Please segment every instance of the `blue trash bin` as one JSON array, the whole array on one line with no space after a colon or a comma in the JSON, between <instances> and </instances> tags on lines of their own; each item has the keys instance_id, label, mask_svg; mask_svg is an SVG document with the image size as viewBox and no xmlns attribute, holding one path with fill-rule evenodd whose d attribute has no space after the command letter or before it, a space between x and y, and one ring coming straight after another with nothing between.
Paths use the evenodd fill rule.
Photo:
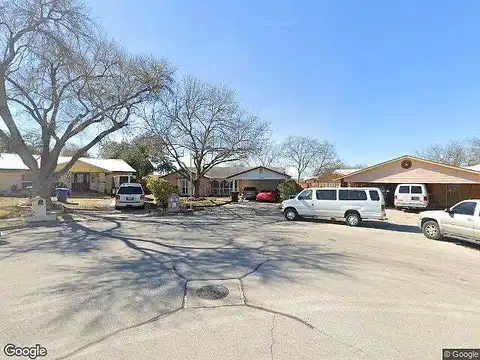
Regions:
<instances>
[{"instance_id":1,"label":"blue trash bin","mask_svg":"<svg viewBox=\"0 0 480 360\"><path fill-rule=\"evenodd\" d=\"M67 201L67 198L69 194L69 189L67 188L56 188L56 196L58 201L64 203L68 202Z\"/></svg>"}]
</instances>

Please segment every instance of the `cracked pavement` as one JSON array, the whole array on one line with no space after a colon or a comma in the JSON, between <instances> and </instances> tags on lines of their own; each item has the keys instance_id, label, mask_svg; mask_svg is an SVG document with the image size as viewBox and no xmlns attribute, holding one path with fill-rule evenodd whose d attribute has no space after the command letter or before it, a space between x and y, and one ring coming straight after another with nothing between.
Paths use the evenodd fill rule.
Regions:
<instances>
[{"instance_id":1,"label":"cracked pavement","mask_svg":"<svg viewBox=\"0 0 480 360\"><path fill-rule=\"evenodd\" d=\"M478 347L480 339L480 277L477 270L480 259L479 248L426 240L414 226L370 222L361 228L351 228L339 223L313 221L292 223L283 220L275 206L267 204L233 204L190 216L149 217L138 214L81 214L76 221L51 226L6 231L2 236L0 250L0 345L33 346L38 343L48 349L47 359L304 359L438 359L442 347ZM239 284L242 302L190 307L186 300L189 281L212 281Z\"/></svg>"}]
</instances>

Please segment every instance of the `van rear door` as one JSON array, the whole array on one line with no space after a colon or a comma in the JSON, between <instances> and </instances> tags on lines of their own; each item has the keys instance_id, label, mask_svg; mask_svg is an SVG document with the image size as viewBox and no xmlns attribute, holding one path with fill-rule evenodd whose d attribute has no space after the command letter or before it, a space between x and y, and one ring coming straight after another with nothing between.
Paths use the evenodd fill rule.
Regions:
<instances>
[{"instance_id":1,"label":"van rear door","mask_svg":"<svg viewBox=\"0 0 480 360\"><path fill-rule=\"evenodd\" d=\"M395 195L395 206L405 206L410 203L410 186L408 185L400 185L397 190Z\"/></svg>"},{"instance_id":2,"label":"van rear door","mask_svg":"<svg viewBox=\"0 0 480 360\"><path fill-rule=\"evenodd\" d=\"M418 206L421 207L427 205L426 202L425 198L427 195L426 189L423 186L419 185L411 185L410 188L410 201L414 206Z\"/></svg>"}]
</instances>

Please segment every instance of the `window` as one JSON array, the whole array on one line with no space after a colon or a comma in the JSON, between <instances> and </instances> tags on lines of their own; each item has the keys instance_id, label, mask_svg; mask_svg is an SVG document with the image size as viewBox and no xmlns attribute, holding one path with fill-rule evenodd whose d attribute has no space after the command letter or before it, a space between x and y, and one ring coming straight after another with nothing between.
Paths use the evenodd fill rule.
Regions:
<instances>
[{"instance_id":1,"label":"window","mask_svg":"<svg viewBox=\"0 0 480 360\"><path fill-rule=\"evenodd\" d=\"M409 186L400 186L399 191L399 193L406 194L410 193L409 192Z\"/></svg>"},{"instance_id":2,"label":"window","mask_svg":"<svg viewBox=\"0 0 480 360\"><path fill-rule=\"evenodd\" d=\"M311 190L305 190L301 192L298 197L299 200L312 200L312 195L313 191Z\"/></svg>"},{"instance_id":3,"label":"window","mask_svg":"<svg viewBox=\"0 0 480 360\"><path fill-rule=\"evenodd\" d=\"M342 200L367 200L367 196L365 191L363 190L339 190L339 199Z\"/></svg>"},{"instance_id":4,"label":"window","mask_svg":"<svg viewBox=\"0 0 480 360\"><path fill-rule=\"evenodd\" d=\"M129 181L129 176L120 176L119 179L119 184L121 185L125 183L128 183Z\"/></svg>"},{"instance_id":5,"label":"window","mask_svg":"<svg viewBox=\"0 0 480 360\"><path fill-rule=\"evenodd\" d=\"M374 201L379 201L380 199L380 197L378 191L372 190L369 191L369 192L371 200Z\"/></svg>"},{"instance_id":6,"label":"window","mask_svg":"<svg viewBox=\"0 0 480 360\"><path fill-rule=\"evenodd\" d=\"M220 184L220 195L227 196L229 196L231 192L231 183L226 180L223 180Z\"/></svg>"},{"instance_id":7,"label":"window","mask_svg":"<svg viewBox=\"0 0 480 360\"><path fill-rule=\"evenodd\" d=\"M142 189L140 186L120 186L117 193L120 194L137 194L135 195L141 194L139 195L143 194L143 190Z\"/></svg>"},{"instance_id":8,"label":"window","mask_svg":"<svg viewBox=\"0 0 480 360\"><path fill-rule=\"evenodd\" d=\"M181 179L181 183L180 190L182 195L189 195L189 180L185 179Z\"/></svg>"},{"instance_id":9,"label":"window","mask_svg":"<svg viewBox=\"0 0 480 360\"><path fill-rule=\"evenodd\" d=\"M464 202L452 208L454 214L465 215L473 215L475 211L476 205L476 203L474 202Z\"/></svg>"},{"instance_id":10,"label":"window","mask_svg":"<svg viewBox=\"0 0 480 360\"><path fill-rule=\"evenodd\" d=\"M26 189L31 186L33 186L33 183L31 174L22 174L22 189Z\"/></svg>"},{"instance_id":11,"label":"window","mask_svg":"<svg viewBox=\"0 0 480 360\"><path fill-rule=\"evenodd\" d=\"M421 186L411 186L411 193L414 194L421 194L423 193L422 188Z\"/></svg>"},{"instance_id":12,"label":"window","mask_svg":"<svg viewBox=\"0 0 480 360\"><path fill-rule=\"evenodd\" d=\"M337 193L336 195L337 190L317 190L316 192L316 196L317 200L337 200Z\"/></svg>"}]
</instances>

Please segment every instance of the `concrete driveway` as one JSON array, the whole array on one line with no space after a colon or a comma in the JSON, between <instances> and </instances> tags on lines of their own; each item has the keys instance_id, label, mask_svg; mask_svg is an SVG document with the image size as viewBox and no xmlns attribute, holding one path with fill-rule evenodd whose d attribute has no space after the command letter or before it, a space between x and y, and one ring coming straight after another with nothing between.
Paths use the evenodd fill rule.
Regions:
<instances>
[{"instance_id":1,"label":"concrete driveway","mask_svg":"<svg viewBox=\"0 0 480 360\"><path fill-rule=\"evenodd\" d=\"M288 222L270 204L240 205L232 204L194 215L156 218L132 214L84 216L76 222L69 222L62 225L9 231L2 235L0 250L0 340L2 348L8 343L24 347L39 344L48 350L47 359L403 359L440 359L442 347L478 347L480 338L480 253L478 249L447 242L436 242L425 239L414 225L370 223L361 228L351 228L342 224L318 221Z\"/></svg>"}]
</instances>

